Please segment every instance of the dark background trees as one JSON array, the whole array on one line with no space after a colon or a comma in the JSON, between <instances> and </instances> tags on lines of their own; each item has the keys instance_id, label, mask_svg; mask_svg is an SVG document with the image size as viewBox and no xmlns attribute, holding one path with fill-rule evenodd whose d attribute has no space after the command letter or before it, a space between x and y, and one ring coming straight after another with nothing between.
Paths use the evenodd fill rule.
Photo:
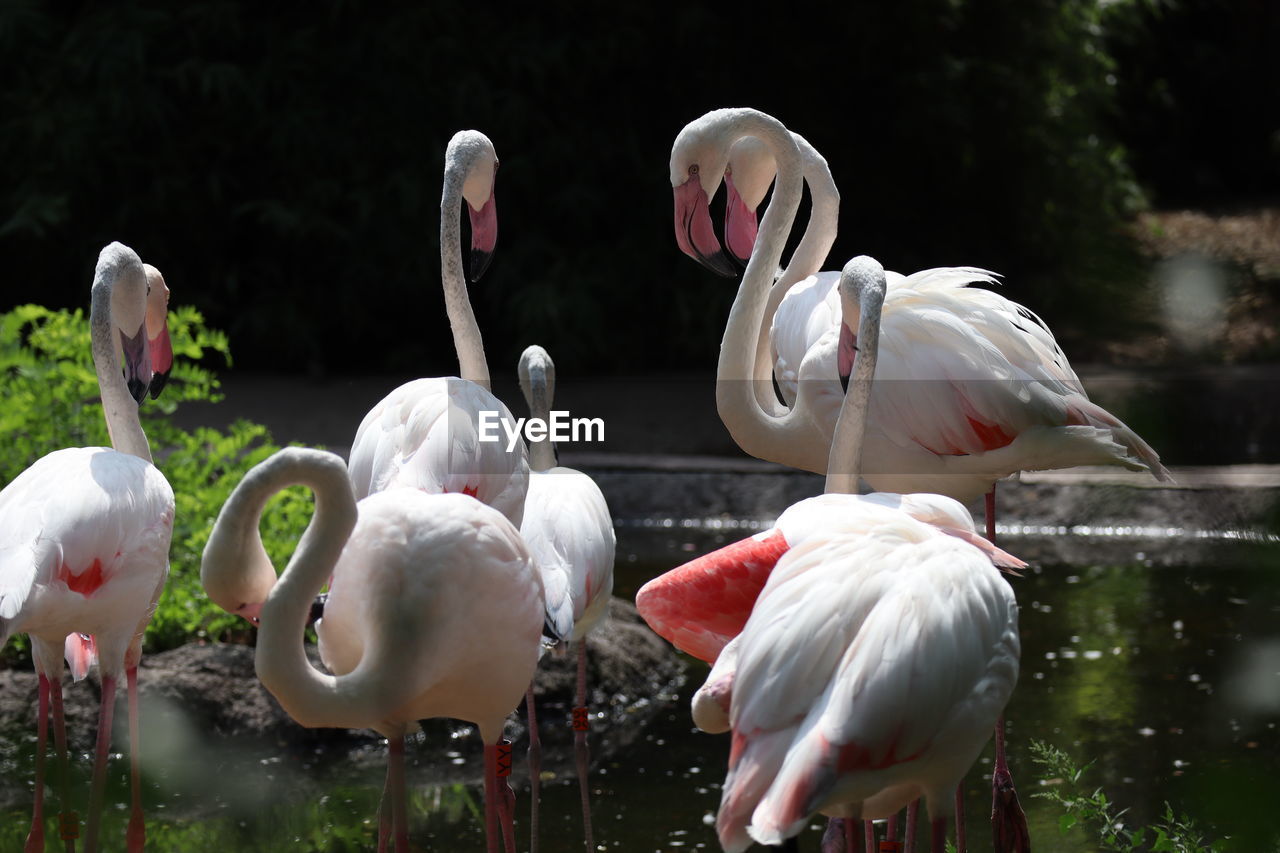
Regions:
<instances>
[{"instance_id":1,"label":"dark background trees","mask_svg":"<svg viewBox=\"0 0 1280 853\"><path fill-rule=\"evenodd\" d=\"M687 261L674 247L666 158L678 128L712 107L748 105L773 113L825 153L843 193L841 235L828 266L863 251L900 270L966 263L1004 272L1008 294L1038 311L1077 349L1143 327L1142 278L1123 226L1146 199L1185 206L1274 200L1279 192L1275 46L1280 12L1266 1L939 0L851 4L821 14L784 3L758 15L713 4L603 6L552 0L510 16L456 0L422 3L30 2L0 4L0 229L9 301L81 306L99 246L120 238L165 272L178 302L193 303L230 336L238 368L335 373L355 371L444 372L455 368L439 287L437 232L443 147L455 129L477 127L493 138L503 164L497 189L501 236L494 265L471 291L492 363L513 365L525 343L543 341L566 370L597 373L712 365L734 287Z\"/></svg>"}]
</instances>

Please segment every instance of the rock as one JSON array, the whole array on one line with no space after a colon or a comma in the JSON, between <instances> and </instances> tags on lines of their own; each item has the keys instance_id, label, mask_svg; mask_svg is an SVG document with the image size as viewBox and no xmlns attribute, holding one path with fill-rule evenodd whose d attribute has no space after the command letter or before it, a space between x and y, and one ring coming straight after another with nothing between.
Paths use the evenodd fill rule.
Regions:
<instances>
[{"instance_id":1,"label":"rock","mask_svg":"<svg viewBox=\"0 0 1280 853\"><path fill-rule=\"evenodd\" d=\"M350 759L381 767L386 760L381 738L369 730L306 729L293 721L259 682L254 671L253 648L247 646L190 644L167 652L143 656L139 677L143 752L170 754L176 751L218 750L220 743L245 754L245 762L267 763L282 758L303 768ZM611 619L595 631L588 639L588 683L594 716L593 759L605 758L632 740L683 676L683 662L642 623L632 604L614 598ZM409 769L414 783L479 782L481 746L478 735L463 736L473 727L451 720L430 720L412 740ZM536 681L544 769L572 768L572 733L568 727L576 681L576 652L566 655L547 654L540 665ZM37 676L31 671L0 670L0 730L9 744L33 744L36 730ZM96 671L82 684L63 684L69 744L73 752L91 752L96 735L100 689ZM113 751L128 750L127 716L121 688L114 720ZM522 713L508 722L508 738L520 743L527 735ZM25 786L31 775L29 747L14 781ZM521 775L524 747L516 747L515 775ZM455 764L443 759L446 752L465 759ZM2 800L24 796L16 791L5 791ZM308 656L319 667L317 651L311 646Z\"/></svg>"}]
</instances>

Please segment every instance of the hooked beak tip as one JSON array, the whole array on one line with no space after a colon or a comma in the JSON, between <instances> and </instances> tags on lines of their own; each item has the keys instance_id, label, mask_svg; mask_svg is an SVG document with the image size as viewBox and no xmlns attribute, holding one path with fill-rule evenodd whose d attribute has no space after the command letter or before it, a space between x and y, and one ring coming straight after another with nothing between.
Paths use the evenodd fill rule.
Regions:
<instances>
[{"instance_id":1,"label":"hooked beak tip","mask_svg":"<svg viewBox=\"0 0 1280 853\"><path fill-rule=\"evenodd\" d=\"M488 268L494 253L476 249L472 249L470 259L470 266L469 277L471 282L475 282L479 280Z\"/></svg>"}]
</instances>

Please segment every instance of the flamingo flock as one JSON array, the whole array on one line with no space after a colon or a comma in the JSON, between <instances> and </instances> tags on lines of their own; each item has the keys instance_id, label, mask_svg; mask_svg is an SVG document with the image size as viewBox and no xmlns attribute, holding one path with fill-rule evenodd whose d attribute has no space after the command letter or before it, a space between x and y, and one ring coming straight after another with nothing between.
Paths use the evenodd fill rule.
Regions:
<instances>
[{"instance_id":1,"label":"flamingo flock","mask_svg":"<svg viewBox=\"0 0 1280 853\"><path fill-rule=\"evenodd\" d=\"M929 811L931 850L942 851L954 818L957 850L967 849L959 785L997 730L994 826L997 851L1030 849L997 727L1018 680L1020 645L1015 587L1005 578L1027 565L995 544L995 482L1023 470L1109 463L1170 478L1154 450L1120 420L1090 400L1051 331L1034 313L988 289L999 276L975 267L939 268L900 276L864 254L834 272L820 271L835 239L839 194L826 161L803 137L756 109L721 109L690 122L675 138L669 161L678 249L721 275L745 266L725 328L717 370L716 405L730 436L751 456L826 475L825 492L787 507L770 529L674 568L641 588L635 604L648 625L677 648L713 664L690 709L698 728L732 738L715 830L725 851L789 843L819 812L831 818L823 850L871 850L878 820L896 844L896 814L907 807L907 848L911 850L919 800ZM530 723L531 850L538 850L540 757L534 676L542 656L576 646L575 760L582 801L584 850L596 850L590 805L586 638L609 614L616 540L606 497L590 476L560 465L551 438L510 443L480 440L485 412L514 425L511 410L494 395L481 334L469 301L459 218L465 205L471 222L470 280L481 276L495 251L497 153L485 134L462 130L446 147L440 226L441 282L459 364L458 376L416 379L389 391L359 423L347 458L307 447L283 449L247 472L220 509L203 555L200 578L211 602L256 624L255 672L283 709L302 726L372 729L388 741L387 778L377 818L379 852L416 850L407 803L406 738L423 718L448 717L474 723L484 745L484 827L488 852L516 850L505 723L523 698ZM71 822L62 688L65 659L75 682L99 666L102 704L82 849L97 850L117 683L127 683L133 787L126 849L141 852L146 840L138 776L137 670L143 633L165 585L175 502L138 420L138 404L160 393L173 361L165 320L169 292L162 277L132 250L116 242L101 250L91 289L91 346L112 447L56 449L0 491L0 640L26 632L39 678L34 800L26 853L45 850L45 777L48 723L52 716L63 823ZM283 570L271 564L258 529L272 495L295 484L313 492L316 512ZM546 348L526 348L516 374L532 418L547 421L554 400L555 366ZM814 203L805 234L784 268L781 259L807 182ZM328 590L316 629L324 672L307 660L303 637L318 594ZM709 211L722 183L726 193L723 249ZM986 495L986 537L962 503ZM74 852L77 830L71 825L58 848ZM877 491L859 494L859 477Z\"/></svg>"}]
</instances>

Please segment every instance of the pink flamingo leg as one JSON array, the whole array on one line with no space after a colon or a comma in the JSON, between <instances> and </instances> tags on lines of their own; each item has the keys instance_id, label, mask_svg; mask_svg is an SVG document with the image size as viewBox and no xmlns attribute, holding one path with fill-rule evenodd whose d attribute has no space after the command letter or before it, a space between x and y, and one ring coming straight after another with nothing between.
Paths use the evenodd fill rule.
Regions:
<instances>
[{"instance_id":1,"label":"pink flamingo leg","mask_svg":"<svg viewBox=\"0 0 1280 853\"><path fill-rule=\"evenodd\" d=\"M946 849L946 822L944 818L938 818L931 821L931 849L932 853L945 853Z\"/></svg>"},{"instance_id":2,"label":"pink flamingo leg","mask_svg":"<svg viewBox=\"0 0 1280 853\"><path fill-rule=\"evenodd\" d=\"M95 754L95 761L91 784L85 836L85 853L97 853L97 846L106 781L106 769L112 730L112 721L117 680L115 676L103 674L102 679L101 704Z\"/></svg>"},{"instance_id":3,"label":"pink flamingo leg","mask_svg":"<svg viewBox=\"0 0 1280 853\"><path fill-rule=\"evenodd\" d=\"M963 786L963 782L957 786L955 797L955 811L956 833L957 840L956 847L957 853L967 853L964 804Z\"/></svg>"},{"instance_id":4,"label":"pink flamingo leg","mask_svg":"<svg viewBox=\"0 0 1280 853\"><path fill-rule=\"evenodd\" d=\"M526 694L526 702L529 736L529 746L527 756L531 800L530 853L538 853L540 784L540 768L541 748L536 715L536 706L532 683Z\"/></svg>"},{"instance_id":5,"label":"pink flamingo leg","mask_svg":"<svg viewBox=\"0 0 1280 853\"><path fill-rule=\"evenodd\" d=\"M486 853L498 853L498 842L499 832L498 809L497 744L486 744L484 748L484 794L486 837Z\"/></svg>"},{"instance_id":6,"label":"pink flamingo leg","mask_svg":"<svg viewBox=\"0 0 1280 853\"><path fill-rule=\"evenodd\" d=\"M407 820L407 795L405 777L404 751L405 747L403 734L389 739L389 752L388 777L395 850L401 853L409 853L409 836Z\"/></svg>"},{"instance_id":7,"label":"pink flamingo leg","mask_svg":"<svg viewBox=\"0 0 1280 853\"><path fill-rule=\"evenodd\" d=\"M853 818L845 818L843 822L844 826L845 841L847 853L856 853L858 838L856 828L858 822Z\"/></svg>"},{"instance_id":8,"label":"pink flamingo leg","mask_svg":"<svg viewBox=\"0 0 1280 853\"><path fill-rule=\"evenodd\" d=\"M389 802L391 783L391 773L390 762L388 762L388 769L379 803L377 814L378 824L378 832L377 853L387 853L387 845L391 830L391 815Z\"/></svg>"},{"instance_id":9,"label":"pink flamingo leg","mask_svg":"<svg viewBox=\"0 0 1280 853\"><path fill-rule=\"evenodd\" d=\"M904 846L905 853L915 853L918 816L919 810L919 799L912 801L907 807Z\"/></svg>"},{"instance_id":10,"label":"pink flamingo leg","mask_svg":"<svg viewBox=\"0 0 1280 853\"><path fill-rule=\"evenodd\" d=\"M1012 777L1005 758L1004 718L1002 714L996 723L995 738L996 759L992 779L992 792L993 800L991 818L995 853L1023 853L1030 850L1029 832L1025 815L1020 805ZM987 494L985 502L987 537L992 544L996 544L996 512L995 485Z\"/></svg>"},{"instance_id":11,"label":"pink flamingo leg","mask_svg":"<svg viewBox=\"0 0 1280 853\"><path fill-rule=\"evenodd\" d=\"M872 853L876 850L874 823L868 819L863 821L865 851Z\"/></svg>"},{"instance_id":12,"label":"pink flamingo leg","mask_svg":"<svg viewBox=\"0 0 1280 853\"><path fill-rule=\"evenodd\" d=\"M897 816L895 814L888 817L887 822L887 827L885 837L885 841L894 842L897 840Z\"/></svg>"},{"instance_id":13,"label":"pink flamingo leg","mask_svg":"<svg viewBox=\"0 0 1280 853\"><path fill-rule=\"evenodd\" d=\"M585 849L588 853L593 853L594 849L590 807L589 781L588 777L590 754L584 720L584 727L580 728L575 724L575 754L583 814ZM587 670L586 651L586 642L585 637L579 645L577 684L577 707L586 710L586 674Z\"/></svg>"},{"instance_id":14,"label":"pink flamingo leg","mask_svg":"<svg viewBox=\"0 0 1280 853\"><path fill-rule=\"evenodd\" d=\"M49 679L43 673L39 675L38 688L37 746L35 756L35 783L33 813L31 825L24 849L25 853L44 853L44 811L43 806L44 792L45 758L50 698L50 690Z\"/></svg>"},{"instance_id":15,"label":"pink flamingo leg","mask_svg":"<svg viewBox=\"0 0 1280 853\"><path fill-rule=\"evenodd\" d=\"M501 824L503 843L506 853L516 853L514 830L514 813L515 797L509 783L509 777L511 766L510 743L504 738L501 742L501 749L506 753L497 777L498 813Z\"/></svg>"},{"instance_id":16,"label":"pink flamingo leg","mask_svg":"<svg viewBox=\"0 0 1280 853\"><path fill-rule=\"evenodd\" d=\"M142 853L145 845L145 825L141 801L140 738L140 728L138 702L137 665L126 669L130 743L131 789L131 813L127 831L127 848L130 853Z\"/></svg>"},{"instance_id":17,"label":"pink flamingo leg","mask_svg":"<svg viewBox=\"0 0 1280 853\"><path fill-rule=\"evenodd\" d=\"M60 678L49 680L54 728L54 739L58 762L60 810L59 817L59 834L65 845L65 853L75 853L75 840L78 836L79 826L77 814L71 809L70 788L70 775L61 680Z\"/></svg>"}]
</instances>

